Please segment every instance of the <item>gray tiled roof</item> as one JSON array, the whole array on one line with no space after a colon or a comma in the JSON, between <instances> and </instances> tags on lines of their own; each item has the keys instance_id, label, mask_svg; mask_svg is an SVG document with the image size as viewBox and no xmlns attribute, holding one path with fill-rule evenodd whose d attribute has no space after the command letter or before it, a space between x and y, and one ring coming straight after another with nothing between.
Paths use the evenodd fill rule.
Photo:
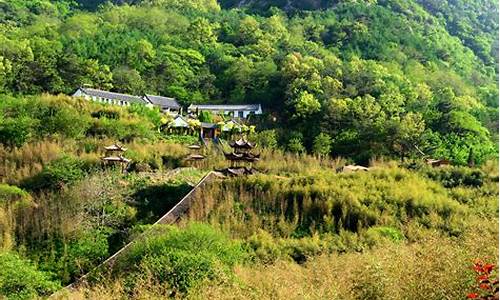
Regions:
<instances>
[{"instance_id":1,"label":"gray tiled roof","mask_svg":"<svg viewBox=\"0 0 500 300\"><path fill-rule=\"evenodd\" d=\"M259 110L260 105L258 104L253 104L233 105L225 104L221 105L199 104L200 105L195 104L191 104L188 108L190 110L197 110L195 109L203 110L219 110L232 111L230 110L241 111L243 110L248 111L255 111Z\"/></svg>"},{"instance_id":2,"label":"gray tiled roof","mask_svg":"<svg viewBox=\"0 0 500 300\"><path fill-rule=\"evenodd\" d=\"M180 107L175 98L165 97L161 96L149 95L146 94L144 98L148 101L154 105L160 106L160 107L164 108L179 109Z\"/></svg>"},{"instance_id":3,"label":"gray tiled roof","mask_svg":"<svg viewBox=\"0 0 500 300\"><path fill-rule=\"evenodd\" d=\"M141 97L137 96L130 95L112 92L89 88L80 88L82 92L90 96L92 96L116 100L120 100L131 103L135 103L144 104L146 103Z\"/></svg>"},{"instance_id":4,"label":"gray tiled roof","mask_svg":"<svg viewBox=\"0 0 500 300\"><path fill-rule=\"evenodd\" d=\"M200 126L203 128L217 128L217 124L205 122L201 122Z\"/></svg>"}]
</instances>

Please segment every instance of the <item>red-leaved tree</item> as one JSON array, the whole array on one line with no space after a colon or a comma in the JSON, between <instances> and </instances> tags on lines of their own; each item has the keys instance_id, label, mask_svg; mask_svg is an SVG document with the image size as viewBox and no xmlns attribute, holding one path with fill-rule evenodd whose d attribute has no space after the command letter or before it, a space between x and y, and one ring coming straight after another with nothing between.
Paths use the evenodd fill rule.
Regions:
<instances>
[{"instance_id":1,"label":"red-leaved tree","mask_svg":"<svg viewBox=\"0 0 500 300\"><path fill-rule=\"evenodd\" d=\"M485 263L483 260L477 259L474 263L473 269L476 274L476 279L475 283L473 287L473 292L469 293L467 296L468 299L488 300L499 300L499 287L498 274L495 274L495 264Z\"/></svg>"}]
</instances>

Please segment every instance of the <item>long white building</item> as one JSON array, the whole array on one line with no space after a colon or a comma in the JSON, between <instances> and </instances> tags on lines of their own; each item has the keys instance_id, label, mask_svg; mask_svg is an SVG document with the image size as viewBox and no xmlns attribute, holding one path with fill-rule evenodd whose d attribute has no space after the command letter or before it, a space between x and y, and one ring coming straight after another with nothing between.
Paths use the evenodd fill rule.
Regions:
<instances>
[{"instance_id":1,"label":"long white building","mask_svg":"<svg viewBox=\"0 0 500 300\"><path fill-rule=\"evenodd\" d=\"M192 103L188 108L188 113L199 113L203 111L207 111L216 114L222 114L229 115L235 118L246 118L252 114L258 115L262 114L262 109L260 104L253 104L231 105L221 105L201 104L197 105Z\"/></svg>"},{"instance_id":2,"label":"long white building","mask_svg":"<svg viewBox=\"0 0 500 300\"><path fill-rule=\"evenodd\" d=\"M149 107L159 107L161 111L175 114L180 113L181 107L174 98L151 95L137 96L119 93L100 90L97 89L80 87L72 96L77 97L82 97L88 100L109 104L123 106L129 106L133 104L138 104L145 105Z\"/></svg>"}]
</instances>

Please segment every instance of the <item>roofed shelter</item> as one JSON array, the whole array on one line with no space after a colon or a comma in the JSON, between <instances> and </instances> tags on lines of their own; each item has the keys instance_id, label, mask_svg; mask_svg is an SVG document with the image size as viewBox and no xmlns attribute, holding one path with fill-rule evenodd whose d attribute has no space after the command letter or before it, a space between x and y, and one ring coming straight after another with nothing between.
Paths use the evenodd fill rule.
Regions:
<instances>
[{"instance_id":1,"label":"roofed shelter","mask_svg":"<svg viewBox=\"0 0 500 300\"><path fill-rule=\"evenodd\" d=\"M121 165L122 172L124 171L126 167L131 161L131 160L126 158L122 156L122 153L126 151L128 149L124 147L115 143L115 144L109 146L103 147L106 151L106 156L102 158L101 159L107 164L112 164L117 163ZM114 155L115 152L118 152L119 154L115 156Z\"/></svg>"},{"instance_id":2,"label":"roofed shelter","mask_svg":"<svg viewBox=\"0 0 500 300\"><path fill-rule=\"evenodd\" d=\"M218 129L217 124L204 122L201 122L200 127L201 138L210 139L217 137L219 133Z\"/></svg>"},{"instance_id":3,"label":"roofed shelter","mask_svg":"<svg viewBox=\"0 0 500 300\"><path fill-rule=\"evenodd\" d=\"M247 139L240 138L239 140L230 142L230 147L232 147L234 149L236 153L246 152L249 150L253 149L255 146L256 145L252 143L246 140Z\"/></svg>"},{"instance_id":4,"label":"roofed shelter","mask_svg":"<svg viewBox=\"0 0 500 300\"><path fill-rule=\"evenodd\" d=\"M174 119L170 122L169 122L167 127L168 131L168 132L180 134L189 134L193 131L191 131L191 127L186 118L180 115L178 115L174 117Z\"/></svg>"},{"instance_id":5,"label":"roofed shelter","mask_svg":"<svg viewBox=\"0 0 500 300\"><path fill-rule=\"evenodd\" d=\"M112 152L117 151L122 152L127 151L127 148L126 148L122 146L117 144L115 144L108 146L104 147L106 151L108 151Z\"/></svg>"},{"instance_id":6,"label":"roofed shelter","mask_svg":"<svg viewBox=\"0 0 500 300\"><path fill-rule=\"evenodd\" d=\"M178 115L169 123L169 127L172 128L189 128L189 124L188 122L183 116L179 115Z\"/></svg>"}]
</instances>

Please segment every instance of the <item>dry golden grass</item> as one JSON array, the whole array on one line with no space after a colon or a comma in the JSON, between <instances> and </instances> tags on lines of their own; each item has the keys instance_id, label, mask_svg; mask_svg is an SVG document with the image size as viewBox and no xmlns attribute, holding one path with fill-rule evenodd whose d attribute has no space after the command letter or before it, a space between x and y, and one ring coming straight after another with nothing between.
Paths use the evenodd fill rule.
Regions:
<instances>
[{"instance_id":1,"label":"dry golden grass","mask_svg":"<svg viewBox=\"0 0 500 300\"><path fill-rule=\"evenodd\" d=\"M471 269L473 259L488 256L490 261L498 262L497 254L498 234L495 222L489 222L490 233L481 230L484 235L478 235L471 231L464 240L454 240L437 236L429 236L419 243L403 244L388 244L362 254L356 253L326 255L314 258L302 266L292 262L281 261L273 265L242 266L236 269L238 279L236 283L229 285L206 285L191 295L190 299L362 299L463 299L469 290L474 275Z\"/></svg>"},{"instance_id":2,"label":"dry golden grass","mask_svg":"<svg viewBox=\"0 0 500 300\"><path fill-rule=\"evenodd\" d=\"M324 255L310 258L307 263L300 265L290 261L281 260L271 265L257 264L241 265L235 268L236 279L222 284L218 282L206 282L185 296L190 299L282 299L290 300L315 299L455 299L463 299L470 289L474 276L471 266L474 259L486 257L489 262L498 263L497 252L498 230L496 221L477 220L465 236L460 239L445 238L433 233L417 243L387 243L377 248L360 253L334 254ZM85 287L57 298L58 299L164 299L171 294L168 286L156 284L152 281L142 280L133 291L126 291L124 282L119 278L114 281L105 281L95 286ZM182 298L179 294L173 298Z\"/></svg>"},{"instance_id":3,"label":"dry golden grass","mask_svg":"<svg viewBox=\"0 0 500 300\"><path fill-rule=\"evenodd\" d=\"M45 140L27 144L19 148L10 149L0 145L0 182L15 183L32 176L40 172L44 164L56 158L63 152L65 148L71 147L67 142L63 143L55 140Z\"/></svg>"}]
</instances>

